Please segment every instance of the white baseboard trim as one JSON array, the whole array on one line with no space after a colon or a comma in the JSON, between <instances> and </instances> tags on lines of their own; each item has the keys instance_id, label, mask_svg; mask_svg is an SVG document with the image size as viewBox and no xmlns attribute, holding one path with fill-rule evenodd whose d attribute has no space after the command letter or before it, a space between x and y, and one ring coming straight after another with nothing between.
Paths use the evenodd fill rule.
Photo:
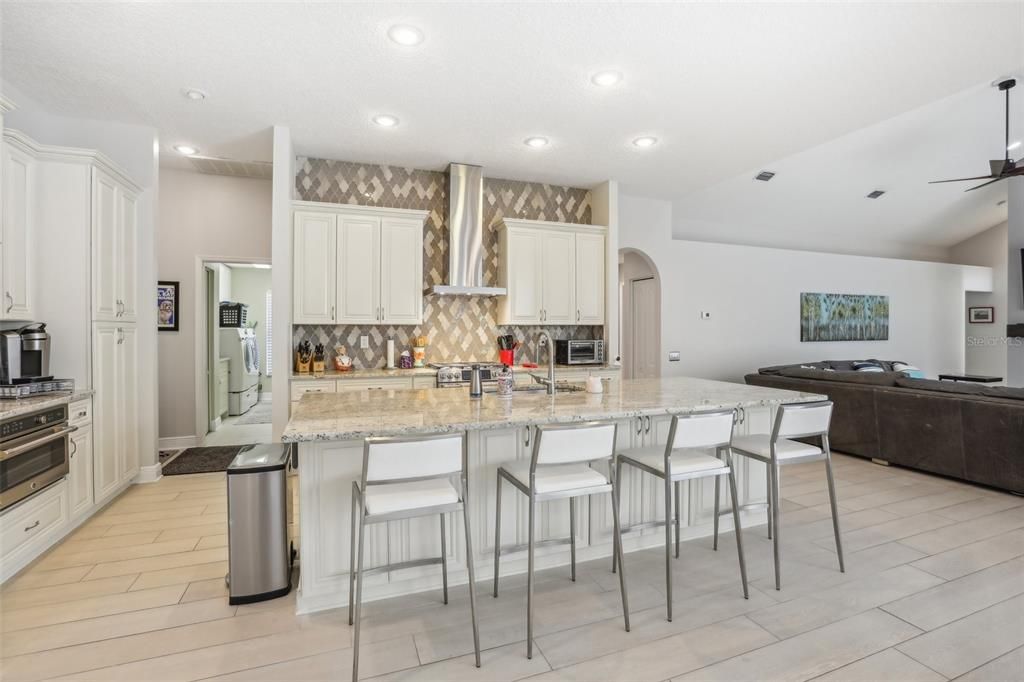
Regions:
<instances>
[{"instance_id":1,"label":"white baseboard trim","mask_svg":"<svg viewBox=\"0 0 1024 682\"><path fill-rule=\"evenodd\" d=\"M161 470L161 466L158 462L158 464L149 465L140 467L139 473L135 477L133 482L138 484L153 483L159 480L162 476Z\"/></svg>"},{"instance_id":2,"label":"white baseboard trim","mask_svg":"<svg viewBox=\"0 0 1024 682\"><path fill-rule=\"evenodd\" d=\"M158 442L158 449L165 450L185 448L197 446L199 439L195 436L183 436L177 437L160 438Z\"/></svg>"}]
</instances>

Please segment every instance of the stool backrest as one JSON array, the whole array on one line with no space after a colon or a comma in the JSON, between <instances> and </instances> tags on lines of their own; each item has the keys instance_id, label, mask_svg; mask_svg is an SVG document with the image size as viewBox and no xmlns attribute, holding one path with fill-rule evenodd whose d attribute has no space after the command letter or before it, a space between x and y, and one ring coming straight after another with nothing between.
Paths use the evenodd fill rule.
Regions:
<instances>
[{"instance_id":1,"label":"stool backrest","mask_svg":"<svg viewBox=\"0 0 1024 682\"><path fill-rule=\"evenodd\" d=\"M616 424L603 422L586 422L577 424L559 424L538 426L534 443L533 456L531 469L535 470L537 465L559 464L585 462L610 457L614 454L616 434Z\"/></svg>"},{"instance_id":2,"label":"stool backrest","mask_svg":"<svg viewBox=\"0 0 1024 682\"><path fill-rule=\"evenodd\" d=\"M705 448L731 445L733 426L735 419L735 410L730 409L674 416L667 444L667 453L676 448Z\"/></svg>"},{"instance_id":3,"label":"stool backrest","mask_svg":"<svg viewBox=\"0 0 1024 682\"><path fill-rule=\"evenodd\" d=\"M773 438L792 438L827 434L829 430L833 404L830 400L810 403L781 405L777 412L774 430Z\"/></svg>"},{"instance_id":4,"label":"stool backrest","mask_svg":"<svg viewBox=\"0 0 1024 682\"><path fill-rule=\"evenodd\" d=\"M406 438L369 438L364 441L364 458L363 477L364 483L383 482L393 482L405 479L417 479L446 476L462 471L465 463L465 432Z\"/></svg>"}]
</instances>

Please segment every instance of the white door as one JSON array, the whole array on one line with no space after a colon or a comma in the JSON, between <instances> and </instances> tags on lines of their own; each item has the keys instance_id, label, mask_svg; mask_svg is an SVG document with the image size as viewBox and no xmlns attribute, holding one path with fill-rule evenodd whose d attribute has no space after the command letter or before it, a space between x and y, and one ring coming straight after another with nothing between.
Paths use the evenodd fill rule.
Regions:
<instances>
[{"instance_id":1,"label":"white door","mask_svg":"<svg viewBox=\"0 0 1024 682\"><path fill-rule=\"evenodd\" d=\"M137 196L118 187L117 199L118 205L118 245L119 263L117 292L121 302L120 321L135 321L137 313L137 206Z\"/></svg>"},{"instance_id":2,"label":"white door","mask_svg":"<svg viewBox=\"0 0 1024 682\"><path fill-rule=\"evenodd\" d=\"M542 271L542 324L576 324L575 288L575 235L571 233L550 231L542 233L541 267Z\"/></svg>"},{"instance_id":3,"label":"white door","mask_svg":"<svg viewBox=\"0 0 1024 682\"><path fill-rule=\"evenodd\" d=\"M383 218L381 222L380 239L381 264L380 277L380 301L382 321L389 324L420 324L422 320L423 281L422 270L423 253L422 248L423 225L420 220Z\"/></svg>"},{"instance_id":4,"label":"white door","mask_svg":"<svg viewBox=\"0 0 1024 682\"><path fill-rule=\"evenodd\" d=\"M541 290L542 286L541 269L541 255L542 239L539 231L531 230L508 229L506 238L507 252L505 259L505 280L508 291L507 299L503 304L503 324L536 324L541 322Z\"/></svg>"},{"instance_id":5,"label":"white door","mask_svg":"<svg viewBox=\"0 0 1024 682\"><path fill-rule=\"evenodd\" d=\"M94 168L92 183L92 243L93 320L116 320L119 300L117 226L117 199L118 187L116 181L99 169Z\"/></svg>"},{"instance_id":6,"label":"white door","mask_svg":"<svg viewBox=\"0 0 1024 682\"><path fill-rule=\"evenodd\" d=\"M375 218L351 217L342 215L338 219L337 242L337 291L338 311L337 322L347 324L372 324L380 321L380 220Z\"/></svg>"},{"instance_id":7,"label":"white door","mask_svg":"<svg viewBox=\"0 0 1024 682\"><path fill-rule=\"evenodd\" d=\"M74 519L92 507L93 501L93 474L92 427L89 423L79 427L78 431L72 434L68 482L70 518Z\"/></svg>"},{"instance_id":8,"label":"white door","mask_svg":"<svg viewBox=\"0 0 1024 682\"><path fill-rule=\"evenodd\" d=\"M336 216L328 214L296 212L294 216L293 249L294 322L298 324L332 324L336 318L335 302L336 277L335 260Z\"/></svg>"},{"instance_id":9,"label":"white door","mask_svg":"<svg viewBox=\"0 0 1024 682\"><path fill-rule=\"evenodd\" d=\"M119 439L119 464L118 471L120 482L124 483L133 479L139 470L138 421L138 389L137 385L138 371L138 351L137 330L135 325L125 325L120 328L120 341L118 355L118 400L120 415L118 427Z\"/></svg>"},{"instance_id":10,"label":"white door","mask_svg":"<svg viewBox=\"0 0 1024 682\"><path fill-rule=\"evenodd\" d=\"M33 180L35 161L33 157L4 144L3 156L4 174L2 229L3 298L0 310L0 319L19 320L32 320L31 290L32 274L31 235Z\"/></svg>"},{"instance_id":11,"label":"white door","mask_svg":"<svg viewBox=\"0 0 1024 682\"><path fill-rule=\"evenodd\" d=\"M605 320L605 236L598 234L580 234L575 235L575 272L576 280L575 289L577 313L576 322L580 324L603 325Z\"/></svg>"},{"instance_id":12,"label":"white door","mask_svg":"<svg viewBox=\"0 0 1024 682\"><path fill-rule=\"evenodd\" d=\"M630 378L653 378L659 376L656 337L658 327L656 298L657 284L653 277L631 281L631 308Z\"/></svg>"},{"instance_id":13,"label":"white door","mask_svg":"<svg viewBox=\"0 0 1024 682\"><path fill-rule=\"evenodd\" d=\"M120 482L119 461L119 413L118 371L120 346L118 342L120 338L119 327L109 323L95 323L93 333L92 354L93 388L95 392L93 425L94 431L94 495L96 502L101 502L115 490Z\"/></svg>"}]
</instances>

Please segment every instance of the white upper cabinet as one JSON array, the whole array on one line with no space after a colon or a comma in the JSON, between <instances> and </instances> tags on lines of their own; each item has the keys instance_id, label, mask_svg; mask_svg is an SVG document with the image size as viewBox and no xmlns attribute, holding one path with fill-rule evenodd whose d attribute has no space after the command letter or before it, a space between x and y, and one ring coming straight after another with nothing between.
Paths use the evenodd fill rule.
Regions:
<instances>
[{"instance_id":1,"label":"white upper cabinet","mask_svg":"<svg viewBox=\"0 0 1024 682\"><path fill-rule=\"evenodd\" d=\"M335 321L336 306L335 297L335 270L336 216L325 213L296 212L294 216L293 245L294 260L293 283L293 322L299 324L329 324Z\"/></svg>"},{"instance_id":2,"label":"white upper cabinet","mask_svg":"<svg viewBox=\"0 0 1024 682\"><path fill-rule=\"evenodd\" d=\"M2 251L2 275L3 297L0 306L0 320L31 320L34 316L33 302L32 241L32 229L34 193L35 157L6 142L3 146L3 187L2 234L0 240Z\"/></svg>"},{"instance_id":3,"label":"white upper cabinet","mask_svg":"<svg viewBox=\"0 0 1024 682\"><path fill-rule=\"evenodd\" d=\"M576 324L600 325L605 323L605 290L606 286L605 267L605 236L601 234L577 233L575 237L575 281L576 303Z\"/></svg>"},{"instance_id":4,"label":"white upper cabinet","mask_svg":"<svg viewBox=\"0 0 1024 682\"><path fill-rule=\"evenodd\" d=\"M137 195L121 186L118 192L118 249L120 264L117 270L119 295L121 302L121 322L134 322L137 318L138 259L137 226Z\"/></svg>"},{"instance_id":5,"label":"white upper cabinet","mask_svg":"<svg viewBox=\"0 0 1024 682\"><path fill-rule=\"evenodd\" d=\"M420 324L423 318L423 222L428 214L424 211L340 205L312 202L294 202L294 301L293 322L297 324Z\"/></svg>"},{"instance_id":6,"label":"white upper cabinet","mask_svg":"<svg viewBox=\"0 0 1024 682\"><path fill-rule=\"evenodd\" d=\"M92 171L92 199L93 319L97 321L134 321L137 311L137 199L134 192L102 169L94 167Z\"/></svg>"},{"instance_id":7,"label":"white upper cabinet","mask_svg":"<svg viewBox=\"0 0 1024 682\"><path fill-rule=\"evenodd\" d=\"M499 298L499 324L567 325L572 324L604 324L605 275L604 260L605 227L507 219L502 224L499 251L499 286L507 288L507 294Z\"/></svg>"}]
</instances>

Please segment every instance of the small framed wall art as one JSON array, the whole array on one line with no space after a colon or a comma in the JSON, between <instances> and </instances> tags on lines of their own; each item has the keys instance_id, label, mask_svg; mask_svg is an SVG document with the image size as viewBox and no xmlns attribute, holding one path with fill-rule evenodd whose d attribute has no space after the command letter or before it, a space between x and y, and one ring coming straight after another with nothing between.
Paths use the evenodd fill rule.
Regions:
<instances>
[{"instance_id":1,"label":"small framed wall art","mask_svg":"<svg viewBox=\"0 0 1024 682\"><path fill-rule=\"evenodd\" d=\"M994 307L988 306L983 306L981 307L968 307L968 322L972 324L994 324Z\"/></svg>"},{"instance_id":2,"label":"small framed wall art","mask_svg":"<svg viewBox=\"0 0 1024 682\"><path fill-rule=\"evenodd\" d=\"M179 289L180 283L176 281L158 281L157 291L158 323L158 331L179 331Z\"/></svg>"}]
</instances>

